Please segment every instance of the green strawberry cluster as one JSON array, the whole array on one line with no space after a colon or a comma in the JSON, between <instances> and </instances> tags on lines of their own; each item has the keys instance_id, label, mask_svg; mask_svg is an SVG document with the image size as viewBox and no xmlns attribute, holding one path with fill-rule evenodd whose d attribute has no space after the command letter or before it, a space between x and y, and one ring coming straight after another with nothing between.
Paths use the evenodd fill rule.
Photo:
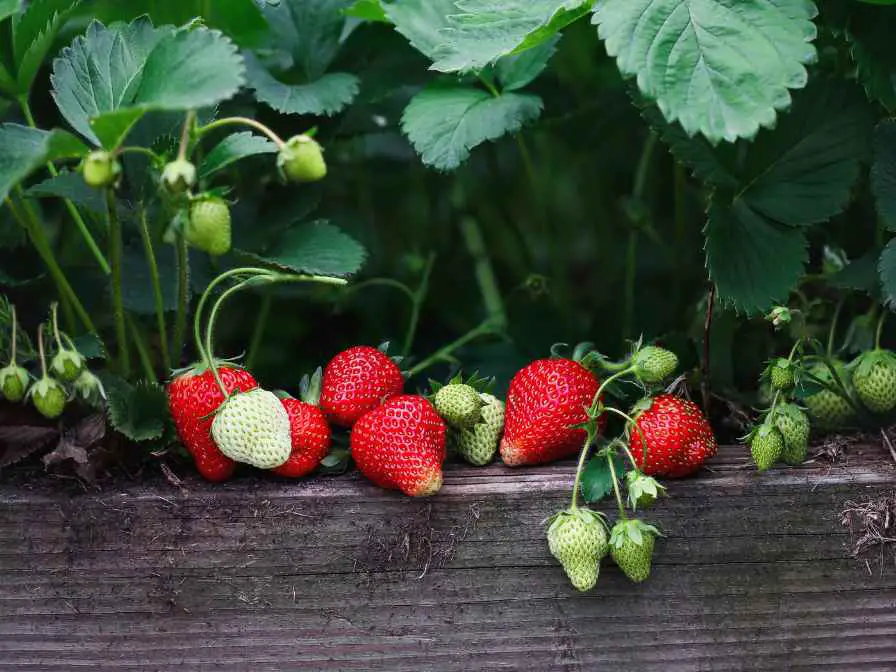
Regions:
<instances>
[{"instance_id":1,"label":"green strawberry cluster","mask_svg":"<svg viewBox=\"0 0 896 672\"><path fill-rule=\"evenodd\" d=\"M504 429L505 415L505 403L488 392L494 384L494 379L479 378L475 373L466 381L460 373L446 384L430 381L433 389L432 402L436 411L447 425L447 444L461 459L474 466L484 466L490 464L497 454Z\"/></svg>"},{"instance_id":2,"label":"green strawberry cluster","mask_svg":"<svg viewBox=\"0 0 896 672\"><path fill-rule=\"evenodd\" d=\"M105 392L99 379L88 369L86 359L77 349L71 338L58 328L56 304L51 307L51 326L55 351L48 363L44 323L38 327L37 338L40 376L35 380L29 371L19 363L18 341L19 329L14 306L10 306L11 326L9 342L9 360L7 365L0 369L0 398L15 403L29 401L40 414L49 419L55 419L61 416L70 400L76 396L93 405L101 405L105 398Z\"/></svg>"}]
</instances>

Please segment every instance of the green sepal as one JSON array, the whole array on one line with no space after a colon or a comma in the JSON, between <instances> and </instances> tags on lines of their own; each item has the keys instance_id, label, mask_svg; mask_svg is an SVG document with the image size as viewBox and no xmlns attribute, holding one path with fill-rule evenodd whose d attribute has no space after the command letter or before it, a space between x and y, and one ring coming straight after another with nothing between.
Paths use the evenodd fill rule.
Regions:
<instances>
[{"instance_id":1,"label":"green sepal","mask_svg":"<svg viewBox=\"0 0 896 672\"><path fill-rule=\"evenodd\" d=\"M299 398L304 402L311 405L318 406L320 400L322 385L322 376L323 372L320 366L311 375L305 374L300 381L299 390L300 393Z\"/></svg>"},{"instance_id":2,"label":"green sepal","mask_svg":"<svg viewBox=\"0 0 896 672\"><path fill-rule=\"evenodd\" d=\"M661 532L653 525L645 523L638 519L629 519L625 520L618 520L614 525L611 531L610 540L610 546L620 549L627 539L639 546L643 544L644 538L647 534L657 537L663 536Z\"/></svg>"}]
</instances>

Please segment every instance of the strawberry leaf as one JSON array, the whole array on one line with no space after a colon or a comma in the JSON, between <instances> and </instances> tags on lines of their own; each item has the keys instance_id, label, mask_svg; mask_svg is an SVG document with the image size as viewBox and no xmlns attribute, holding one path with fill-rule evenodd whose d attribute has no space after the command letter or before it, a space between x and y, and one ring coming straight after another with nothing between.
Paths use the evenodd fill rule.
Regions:
<instances>
[{"instance_id":1,"label":"strawberry leaf","mask_svg":"<svg viewBox=\"0 0 896 672\"><path fill-rule=\"evenodd\" d=\"M638 86L647 97L655 101L668 121L679 120L689 137L701 132L712 143L753 137L761 126L773 126L777 111L790 105L789 90L804 87L807 81L806 65L815 61L816 53L811 41L817 36L813 20L818 10L810 0L793 0L789 2L726 0L601 0L596 6L593 20L610 56L615 57L620 71L625 76L636 77Z\"/></svg>"},{"instance_id":2,"label":"strawberry leaf","mask_svg":"<svg viewBox=\"0 0 896 672\"><path fill-rule=\"evenodd\" d=\"M208 177L228 166L246 157L262 154L278 152L277 146L271 141L265 137L248 132L241 132L227 136L207 154L201 166L199 172L201 177Z\"/></svg>"},{"instance_id":3,"label":"strawberry leaf","mask_svg":"<svg viewBox=\"0 0 896 672\"><path fill-rule=\"evenodd\" d=\"M299 273L307 273L334 276L349 276L359 271L366 258L366 251L359 243L336 227L323 220L318 220L293 227L287 231L263 253L257 254L244 253L257 261Z\"/></svg>"},{"instance_id":4,"label":"strawberry leaf","mask_svg":"<svg viewBox=\"0 0 896 672\"><path fill-rule=\"evenodd\" d=\"M875 131L874 142L874 161L871 173L871 186L875 199L878 213L889 230L896 231L896 121L888 120L880 123Z\"/></svg>"},{"instance_id":5,"label":"strawberry leaf","mask_svg":"<svg viewBox=\"0 0 896 672\"><path fill-rule=\"evenodd\" d=\"M12 187L48 161L79 157L86 153L87 147L73 135L61 130L46 131L13 124L1 124L0 129L0 185L0 202L4 201Z\"/></svg>"},{"instance_id":6,"label":"strawberry leaf","mask_svg":"<svg viewBox=\"0 0 896 672\"><path fill-rule=\"evenodd\" d=\"M581 481L581 490L583 498L588 502L597 502L613 491L613 481L607 458L601 455L592 458L588 463L583 471ZM621 456L615 453L612 457L617 478L622 478L625 464Z\"/></svg>"},{"instance_id":7,"label":"strawberry leaf","mask_svg":"<svg viewBox=\"0 0 896 672\"><path fill-rule=\"evenodd\" d=\"M134 385L112 374L105 373L100 376L107 393L108 403L108 416L110 423L114 429L132 441L141 442L162 438L170 416L164 388L155 383L142 382Z\"/></svg>"},{"instance_id":8,"label":"strawberry leaf","mask_svg":"<svg viewBox=\"0 0 896 672\"><path fill-rule=\"evenodd\" d=\"M896 238L892 238L881 253L878 268L879 275L885 301L891 308L896 307Z\"/></svg>"}]
</instances>

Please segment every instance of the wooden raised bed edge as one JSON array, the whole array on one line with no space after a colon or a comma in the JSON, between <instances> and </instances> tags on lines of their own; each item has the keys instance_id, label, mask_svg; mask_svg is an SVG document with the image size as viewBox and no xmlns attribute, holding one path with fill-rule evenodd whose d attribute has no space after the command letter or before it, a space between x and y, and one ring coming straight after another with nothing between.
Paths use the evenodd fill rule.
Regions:
<instances>
[{"instance_id":1,"label":"wooden raised bed edge","mask_svg":"<svg viewBox=\"0 0 896 672\"><path fill-rule=\"evenodd\" d=\"M896 670L896 573L889 563L869 569L850 555L848 531L839 522L845 502L870 500L892 493L896 470L887 452L875 446L857 446L843 465L813 464L759 474L747 467L744 447L727 447L695 478L667 482L670 496L645 515L668 535L657 543L653 575L644 585L632 585L607 561L595 592L576 594L545 548L543 519L568 502L574 466L569 464L527 469L451 467L437 497L414 500L375 488L356 475L296 482L249 479L214 486L191 478L180 491L163 481L73 497L43 483L31 489L0 485L0 669L56 671L82 669L262 672L280 670L719 670Z\"/></svg>"}]
</instances>

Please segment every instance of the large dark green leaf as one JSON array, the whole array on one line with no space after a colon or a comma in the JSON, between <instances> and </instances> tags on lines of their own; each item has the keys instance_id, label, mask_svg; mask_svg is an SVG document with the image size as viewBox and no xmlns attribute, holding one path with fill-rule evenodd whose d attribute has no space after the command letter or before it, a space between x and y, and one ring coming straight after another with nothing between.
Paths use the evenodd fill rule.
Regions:
<instances>
[{"instance_id":1,"label":"large dark green leaf","mask_svg":"<svg viewBox=\"0 0 896 672\"><path fill-rule=\"evenodd\" d=\"M366 257L366 251L359 243L336 227L322 220L296 226L286 231L264 254L252 255L261 261L278 267L296 272L332 276L349 276L359 271Z\"/></svg>"},{"instance_id":2,"label":"large dark green leaf","mask_svg":"<svg viewBox=\"0 0 896 672\"><path fill-rule=\"evenodd\" d=\"M878 266L878 270L884 298L888 306L892 309L896 306L896 238L890 240L882 252L880 258Z\"/></svg>"},{"instance_id":3,"label":"large dark green leaf","mask_svg":"<svg viewBox=\"0 0 896 672\"><path fill-rule=\"evenodd\" d=\"M79 206L83 207L92 212L101 214L106 212L106 204L103 191L88 186L80 173L64 170L54 176L50 177L28 189L26 193L29 197L45 198L49 197L67 199Z\"/></svg>"},{"instance_id":4,"label":"large dark green leaf","mask_svg":"<svg viewBox=\"0 0 896 672\"><path fill-rule=\"evenodd\" d=\"M30 89L40 67L52 46L58 31L71 10L79 4L80 0L35 0L29 2L25 11L14 20L13 37L14 57L17 69L18 92L25 95Z\"/></svg>"},{"instance_id":5,"label":"large dark green leaf","mask_svg":"<svg viewBox=\"0 0 896 672\"><path fill-rule=\"evenodd\" d=\"M774 125L777 110L789 107L789 90L804 87L808 78L805 66L816 59L816 51L811 43L817 34L812 20L818 11L810 0L598 0L593 18L609 55L615 57L622 75L635 77L642 92L657 103L664 116L670 121L679 120L688 135L702 133L713 143L754 136L760 127Z\"/></svg>"},{"instance_id":6,"label":"large dark green leaf","mask_svg":"<svg viewBox=\"0 0 896 672\"><path fill-rule=\"evenodd\" d=\"M274 109L285 114L302 114L330 116L339 112L352 102L359 91L360 81L355 75L344 73L332 73L324 74L312 81L302 84L286 84L278 80L253 57L247 54L246 59L248 79L257 99Z\"/></svg>"},{"instance_id":7,"label":"large dark green leaf","mask_svg":"<svg viewBox=\"0 0 896 672\"><path fill-rule=\"evenodd\" d=\"M274 153L278 151L277 146L270 140L265 137L248 132L240 132L226 137L208 153L200 168L201 177L207 177L244 158L259 154Z\"/></svg>"},{"instance_id":8,"label":"large dark green leaf","mask_svg":"<svg viewBox=\"0 0 896 672\"><path fill-rule=\"evenodd\" d=\"M454 0L402 0L401 2L389 3L384 6L386 14L398 32L405 36L414 48L433 61L438 58L438 51L445 43L444 31L448 25L448 17L457 11Z\"/></svg>"},{"instance_id":9,"label":"large dark green leaf","mask_svg":"<svg viewBox=\"0 0 896 672\"><path fill-rule=\"evenodd\" d=\"M740 202L735 202L731 207L714 200L710 205L708 222L706 226L706 254L710 278L716 283L720 300L747 314L760 312L785 299L800 277L808 257L806 239L801 229L782 226L769 221Z\"/></svg>"},{"instance_id":10,"label":"large dark green leaf","mask_svg":"<svg viewBox=\"0 0 896 672\"><path fill-rule=\"evenodd\" d=\"M538 45L517 54L508 55L499 59L494 68L495 75L503 92L511 91L520 89L526 86L540 75L547 66L548 62L555 52L559 36L554 36Z\"/></svg>"},{"instance_id":11,"label":"large dark green leaf","mask_svg":"<svg viewBox=\"0 0 896 672\"><path fill-rule=\"evenodd\" d=\"M140 18L129 24L117 24L106 27L94 21L88 28L86 35L78 38L54 62L52 79L54 97L62 113L72 126L91 141L109 148L117 146L133 125L149 110L185 110L212 106L233 96L244 82L244 67L235 45L218 32L206 29L176 30L170 27L154 28L148 18Z\"/></svg>"},{"instance_id":12,"label":"large dark green leaf","mask_svg":"<svg viewBox=\"0 0 896 672\"><path fill-rule=\"evenodd\" d=\"M39 167L49 161L82 156L88 148L78 139L69 133L60 130L46 131L26 127L14 124L2 124L0 128L0 203L4 200L14 186Z\"/></svg>"},{"instance_id":13,"label":"large dark green leaf","mask_svg":"<svg viewBox=\"0 0 896 672\"><path fill-rule=\"evenodd\" d=\"M123 301L126 309L134 313L145 315L155 315L155 298L152 286L152 278L149 264L144 249L140 244L126 247L123 256L124 268L128 269L123 278L122 285ZM174 255L168 253L170 248L163 245L155 253L161 288L163 308L169 311L177 308L177 271Z\"/></svg>"},{"instance_id":14,"label":"large dark green leaf","mask_svg":"<svg viewBox=\"0 0 896 672\"><path fill-rule=\"evenodd\" d=\"M543 104L539 97L527 94L511 93L495 96L478 89L462 87L436 87L423 90L411 100L402 117L403 130L425 163L443 171L454 170L466 160L471 149L486 141L493 140L518 130L525 124L539 118Z\"/></svg>"},{"instance_id":15,"label":"large dark green leaf","mask_svg":"<svg viewBox=\"0 0 896 672\"><path fill-rule=\"evenodd\" d=\"M739 196L755 210L773 220L793 226L803 226L825 221L843 210L849 201L852 189L859 175L860 164L869 156L872 115L859 87L821 80L795 96L792 110L780 117L774 131L762 132L748 151L743 187Z\"/></svg>"},{"instance_id":16,"label":"large dark green leaf","mask_svg":"<svg viewBox=\"0 0 896 672\"><path fill-rule=\"evenodd\" d=\"M876 202L877 211L888 229L896 232L896 121L892 120L880 122L874 134L874 161L871 173L871 186Z\"/></svg>"}]
</instances>

